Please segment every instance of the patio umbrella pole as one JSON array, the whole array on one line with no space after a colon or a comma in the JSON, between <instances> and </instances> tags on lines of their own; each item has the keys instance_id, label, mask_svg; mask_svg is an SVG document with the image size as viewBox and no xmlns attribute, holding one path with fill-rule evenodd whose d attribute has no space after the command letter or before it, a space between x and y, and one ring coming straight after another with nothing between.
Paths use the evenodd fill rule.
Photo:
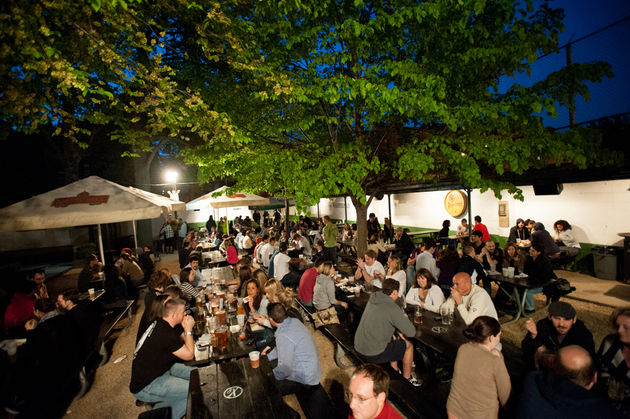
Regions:
<instances>
[{"instance_id":1,"label":"patio umbrella pole","mask_svg":"<svg viewBox=\"0 0 630 419\"><path fill-rule=\"evenodd\" d=\"M134 250L138 248L137 236L136 225L136 220L132 220L132 224L134 240Z\"/></svg>"},{"instance_id":2,"label":"patio umbrella pole","mask_svg":"<svg viewBox=\"0 0 630 419\"><path fill-rule=\"evenodd\" d=\"M101 261L102 262L104 266L106 263L104 255L103 243L102 239L102 235L101 224L97 224L98 238L99 249L100 253Z\"/></svg>"}]
</instances>

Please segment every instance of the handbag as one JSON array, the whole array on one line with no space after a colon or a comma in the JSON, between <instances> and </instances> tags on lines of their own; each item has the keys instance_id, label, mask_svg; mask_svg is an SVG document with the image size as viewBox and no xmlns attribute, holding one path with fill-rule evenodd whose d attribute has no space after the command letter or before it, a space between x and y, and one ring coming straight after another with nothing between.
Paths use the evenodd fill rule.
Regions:
<instances>
[{"instance_id":1,"label":"handbag","mask_svg":"<svg viewBox=\"0 0 630 419\"><path fill-rule=\"evenodd\" d=\"M331 307L325 310L320 311L316 312L311 315L312 316L315 328L318 328L325 325L336 324L340 323L338 318L337 313L335 308L331 306Z\"/></svg>"}]
</instances>

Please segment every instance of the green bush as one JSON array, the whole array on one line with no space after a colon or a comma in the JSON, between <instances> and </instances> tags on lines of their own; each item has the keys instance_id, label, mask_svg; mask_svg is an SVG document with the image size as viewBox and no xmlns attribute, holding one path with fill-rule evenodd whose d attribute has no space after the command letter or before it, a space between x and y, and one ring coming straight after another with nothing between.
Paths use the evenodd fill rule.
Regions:
<instances>
[{"instance_id":1,"label":"green bush","mask_svg":"<svg viewBox=\"0 0 630 419\"><path fill-rule=\"evenodd\" d=\"M83 244L76 247L75 250L75 258L78 259L86 259L92 254L96 254L97 252L97 247L96 243L88 242Z\"/></svg>"}]
</instances>

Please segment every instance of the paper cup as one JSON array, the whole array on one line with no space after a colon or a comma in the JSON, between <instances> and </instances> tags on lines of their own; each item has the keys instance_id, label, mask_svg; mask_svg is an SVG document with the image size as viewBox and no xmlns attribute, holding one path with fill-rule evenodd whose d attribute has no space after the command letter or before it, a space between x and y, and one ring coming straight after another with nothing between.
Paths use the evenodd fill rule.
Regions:
<instances>
[{"instance_id":1,"label":"paper cup","mask_svg":"<svg viewBox=\"0 0 630 419\"><path fill-rule=\"evenodd\" d=\"M503 268L502 271L502 273L504 277L508 277L508 268Z\"/></svg>"},{"instance_id":2,"label":"paper cup","mask_svg":"<svg viewBox=\"0 0 630 419\"><path fill-rule=\"evenodd\" d=\"M507 273L509 278L514 278L515 272L515 268L513 267L508 267L507 269Z\"/></svg>"},{"instance_id":3,"label":"paper cup","mask_svg":"<svg viewBox=\"0 0 630 419\"><path fill-rule=\"evenodd\" d=\"M94 288L90 288L89 290L88 288L89 298L93 300L95 297L95 292Z\"/></svg>"}]
</instances>

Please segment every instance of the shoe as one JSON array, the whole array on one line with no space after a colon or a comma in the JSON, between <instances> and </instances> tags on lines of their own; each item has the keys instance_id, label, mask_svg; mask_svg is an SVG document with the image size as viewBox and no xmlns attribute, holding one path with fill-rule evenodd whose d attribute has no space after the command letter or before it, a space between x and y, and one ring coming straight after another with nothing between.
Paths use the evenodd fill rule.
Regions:
<instances>
[{"instance_id":1,"label":"shoe","mask_svg":"<svg viewBox=\"0 0 630 419\"><path fill-rule=\"evenodd\" d=\"M412 376L407 380L415 387L419 387L422 386L423 382L423 380L421 379L417 379Z\"/></svg>"},{"instance_id":2,"label":"shoe","mask_svg":"<svg viewBox=\"0 0 630 419\"><path fill-rule=\"evenodd\" d=\"M525 309L525 314L532 314L536 311L534 309L530 310L529 309Z\"/></svg>"}]
</instances>

